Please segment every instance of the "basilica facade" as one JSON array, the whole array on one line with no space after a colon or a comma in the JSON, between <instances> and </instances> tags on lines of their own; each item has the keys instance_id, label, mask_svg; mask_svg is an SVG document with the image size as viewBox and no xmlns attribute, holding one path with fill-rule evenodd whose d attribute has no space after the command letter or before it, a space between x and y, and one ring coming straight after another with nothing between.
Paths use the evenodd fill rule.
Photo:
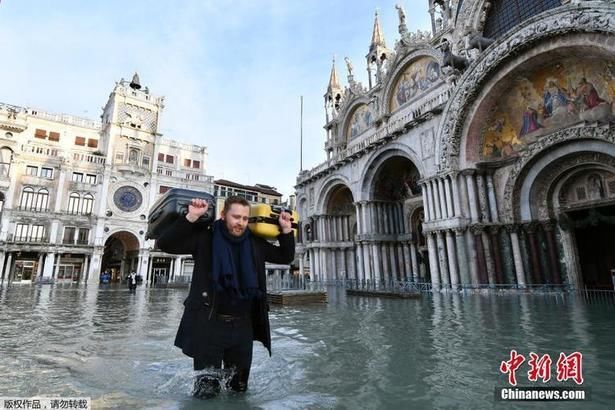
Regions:
<instances>
[{"instance_id":1,"label":"basilica facade","mask_svg":"<svg viewBox=\"0 0 615 410\"><path fill-rule=\"evenodd\" d=\"M297 203L303 226L298 249L302 264L308 266L315 280L355 280L361 283L382 284L401 281L429 284L434 290L502 286L516 288L547 285L563 285L575 288L612 289L611 273L615 266L615 254L610 248L615 241L615 142L613 104L615 96L615 5L608 1L536 0L425 0L431 19L431 30L414 32L407 28L405 10L397 5L399 36L392 47L387 46L377 13L366 58L367 85L356 81L354 64L345 58L346 80L342 85L334 60L325 97L326 160L311 170L301 172L297 179Z\"/></svg>"},{"instance_id":2,"label":"basilica facade","mask_svg":"<svg viewBox=\"0 0 615 410\"><path fill-rule=\"evenodd\" d=\"M122 279L133 270L147 282L188 281L192 272L193 263L189 255L168 255L156 249L154 241L145 238L149 209L158 197L172 187L177 187L213 193L213 178L206 174L207 148L164 138L159 131L160 118L164 107L164 98L152 94L147 87L143 88L136 73L131 81L122 80L116 83L103 110L100 122L64 114L54 114L31 108L0 103L0 280L5 283L24 282L97 282L102 271L110 272L112 281Z\"/></svg>"}]
</instances>

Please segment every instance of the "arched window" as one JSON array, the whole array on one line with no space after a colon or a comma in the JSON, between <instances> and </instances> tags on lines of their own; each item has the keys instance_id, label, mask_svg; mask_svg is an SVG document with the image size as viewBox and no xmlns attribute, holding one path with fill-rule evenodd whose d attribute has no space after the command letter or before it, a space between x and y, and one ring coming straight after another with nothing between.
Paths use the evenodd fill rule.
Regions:
<instances>
[{"instance_id":1,"label":"arched window","mask_svg":"<svg viewBox=\"0 0 615 410\"><path fill-rule=\"evenodd\" d=\"M6 147L2 147L0 150L0 177L8 177L10 172L10 167L13 156L13 152L10 148Z\"/></svg>"},{"instance_id":2,"label":"arched window","mask_svg":"<svg viewBox=\"0 0 615 410\"><path fill-rule=\"evenodd\" d=\"M48 207L48 204L49 194L48 190L43 188L38 191L36 199L35 210L38 211L46 211Z\"/></svg>"},{"instance_id":3,"label":"arched window","mask_svg":"<svg viewBox=\"0 0 615 410\"><path fill-rule=\"evenodd\" d=\"M85 215L90 215L92 212L94 197L90 194L85 194L83 198L81 209L81 213Z\"/></svg>"},{"instance_id":4,"label":"arched window","mask_svg":"<svg viewBox=\"0 0 615 410\"><path fill-rule=\"evenodd\" d=\"M22 191L19 208L23 210L27 210L31 209L34 203L34 199L35 195L34 190L30 187L25 187Z\"/></svg>"},{"instance_id":5,"label":"arched window","mask_svg":"<svg viewBox=\"0 0 615 410\"><path fill-rule=\"evenodd\" d=\"M490 38L497 38L515 26L535 15L549 9L557 7L561 5L561 0L492 0L490 10L484 27L483 36Z\"/></svg>"},{"instance_id":6,"label":"arched window","mask_svg":"<svg viewBox=\"0 0 615 410\"><path fill-rule=\"evenodd\" d=\"M77 214L79 211L79 206L80 198L79 194L75 193L71 193L69 197L68 207L67 209L68 213L73 214Z\"/></svg>"}]
</instances>

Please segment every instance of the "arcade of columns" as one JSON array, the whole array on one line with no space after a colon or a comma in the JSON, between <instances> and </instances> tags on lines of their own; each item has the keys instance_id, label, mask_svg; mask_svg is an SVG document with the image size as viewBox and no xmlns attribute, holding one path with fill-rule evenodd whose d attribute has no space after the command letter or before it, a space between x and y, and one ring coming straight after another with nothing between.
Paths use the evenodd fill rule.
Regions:
<instances>
[{"instance_id":1,"label":"arcade of columns","mask_svg":"<svg viewBox=\"0 0 615 410\"><path fill-rule=\"evenodd\" d=\"M410 216L404 206L404 201L390 201L374 200L353 202L356 215L316 215L312 217L313 240L308 246L310 270L316 280L350 279L378 284L393 281L430 282L434 289L458 289L462 287L512 285L523 287L530 284L563 284L554 222L549 220L522 224L504 224L500 222L492 172L488 170L465 170L423 180L421 184L424 215L423 231L426 241L428 267L421 264L421 250L419 246L417 228L410 226ZM353 226L356 222L356 235L353 235Z\"/></svg>"}]
</instances>

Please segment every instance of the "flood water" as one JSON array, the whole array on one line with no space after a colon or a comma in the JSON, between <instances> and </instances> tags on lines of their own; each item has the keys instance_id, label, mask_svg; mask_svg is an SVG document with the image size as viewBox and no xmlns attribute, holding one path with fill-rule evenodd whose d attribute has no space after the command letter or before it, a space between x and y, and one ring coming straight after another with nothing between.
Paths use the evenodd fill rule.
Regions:
<instances>
[{"instance_id":1,"label":"flood water","mask_svg":"<svg viewBox=\"0 0 615 410\"><path fill-rule=\"evenodd\" d=\"M590 304L574 298L538 295L426 295L420 299L387 299L347 296L341 288L330 288L328 305L271 308L273 355L270 359L264 347L256 342L248 393L225 392L206 403L191 396L194 374L191 360L172 345L188 288L171 289L140 287L134 294L121 287L53 285L0 287L0 396L91 396L94 408L143 408L168 409L217 408L308 409L333 408L347 409L426 408L611 408L615 400L615 320L614 304ZM562 386L566 383L554 382L558 353L582 352L584 387L591 389L591 400L584 402L501 403L494 400L494 387L507 385L507 377L498 370L501 362L508 359L512 348L529 358L529 353L549 354L553 360L551 385ZM542 383L527 381L527 361L516 374L520 385L537 386Z\"/></svg>"}]
</instances>

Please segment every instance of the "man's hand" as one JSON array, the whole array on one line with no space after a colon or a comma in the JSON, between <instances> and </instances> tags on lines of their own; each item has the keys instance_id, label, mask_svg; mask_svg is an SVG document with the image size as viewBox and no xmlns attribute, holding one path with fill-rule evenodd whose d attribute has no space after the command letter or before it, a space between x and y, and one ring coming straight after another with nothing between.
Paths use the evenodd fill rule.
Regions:
<instances>
[{"instance_id":1,"label":"man's hand","mask_svg":"<svg viewBox=\"0 0 615 410\"><path fill-rule=\"evenodd\" d=\"M195 222L196 220L207 212L209 206L207 201L202 199L193 198L188 206L188 212L186 216L186 219L191 222Z\"/></svg>"},{"instance_id":2,"label":"man's hand","mask_svg":"<svg viewBox=\"0 0 615 410\"><path fill-rule=\"evenodd\" d=\"M281 227L283 233L286 234L292 232L291 214L287 212L281 212L279 218L278 222L280 227Z\"/></svg>"}]
</instances>

